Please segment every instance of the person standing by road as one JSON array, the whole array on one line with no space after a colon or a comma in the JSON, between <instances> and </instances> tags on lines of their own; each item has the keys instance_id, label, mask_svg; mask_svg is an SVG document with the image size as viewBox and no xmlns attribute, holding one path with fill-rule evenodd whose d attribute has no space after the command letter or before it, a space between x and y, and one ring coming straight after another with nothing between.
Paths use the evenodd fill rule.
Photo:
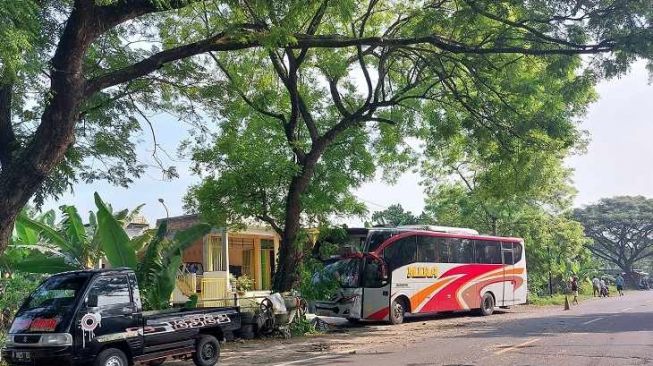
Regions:
<instances>
[{"instance_id":1,"label":"person standing by road","mask_svg":"<svg viewBox=\"0 0 653 366\"><path fill-rule=\"evenodd\" d=\"M593 290L593 295L594 297L602 295L600 293L600 282L599 278L595 276L592 280Z\"/></svg>"},{"instance_id":2,"label":"person standing by road","mask_svg":"<svg viewBox=\"0 0 653 366\"><path fill-rule=\"evenodd\" d=\"M577 305L579 304L578 299L578 292L579 294L578 287L578 281L577 276L573 276L571 280L570 286L574 297L573 296L572 304L576 304Z\"/></svg>"},{"instance_id":3,"label":"person standing by road","mask_svg":"<svg viewBox=\"0 0 653 366\"><path fill-rule=\"evenodd\" d=\"M616 283L617 290L620 296L622 296L624 295L623 291L624 283L624 278L621 273L616 277L615 281L615 285Z\"/></svg>"}]
</instances>

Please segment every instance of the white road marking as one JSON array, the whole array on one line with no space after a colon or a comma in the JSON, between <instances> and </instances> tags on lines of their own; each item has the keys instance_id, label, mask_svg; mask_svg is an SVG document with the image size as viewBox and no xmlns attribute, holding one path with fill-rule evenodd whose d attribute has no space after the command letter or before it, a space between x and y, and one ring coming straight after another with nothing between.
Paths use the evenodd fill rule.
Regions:
<instances>
[{"instance_id":1,"label":"white road marking","mask_svg":"<svg viewBox=\"0 0 653 366\"><path fill-rule=\"evenodd\" d=\"M500 355L507 352L524 347L528 345L536 342L540 340L540 338L535 338L517 345L499 350L494 353L496 355Z\"/></svg>"},{"instance_id":2,"label":"white road marking","mask_svg":"<svg viewBox=\"0 0 653 366\"><path fill-rule=\"evenodd\" d=\"M625 312L633 309L631 306L630 308L626 308L621 310L620 312Z\"/></svg>"},{"instance_id":3,"label":"white road marking","mask_svg":"<svg viewBox=\"0 0 653 366\"><path fill-rule=\"evenodd\" d=\"M600 320L604 319L604 317L598 317L600 318L596 318L592 320L587 321L581 324L583 325L587 325Z\"/></svg>"}]
</instances>

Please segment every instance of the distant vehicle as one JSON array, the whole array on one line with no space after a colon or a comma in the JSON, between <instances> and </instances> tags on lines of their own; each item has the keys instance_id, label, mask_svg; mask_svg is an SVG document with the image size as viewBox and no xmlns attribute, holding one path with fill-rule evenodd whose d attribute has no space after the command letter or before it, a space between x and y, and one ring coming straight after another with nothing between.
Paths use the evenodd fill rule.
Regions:
<instances>
[{"instance_id":1,"label":"distant vehicle","mask_svg":"<svg viewBox=\"0 0 653 366\"><path fill-rule=\"evenodd\" d=\"M523 240L518 238L484 236L471 229L423 226L416 227L382 228L370 230L362 253L352 253L325 268L325 273L332 273L338 280L341 287L337 295L329 301L321 301L314 304L318 315L341 317L354 321L365 320L388 321L394 324L403 322L405 315L453 311L475 310L484 315L491 315L497 306L506 307L526 302L527 274Z\"/></svg>"},{"instance_id":2,"label":"distant vehicle","mask_svg":"<svg viewBox=\"0 0 653 366\"><path fill-rule=\"evenodd\" d=\"M28 297L17 313L10 329L6 346L2 351L3 358L10 366L35 365L70 365L125 366L141 363L155 366L163 363L167 357L178 358L192 357L197 366L212 366L218 362L220 351L219 341L228 333L240 328L240 315L237 307L185 309L143 312L140 295L135 273L127 269L107 270L87 270L62 273L48 278Z\"/></svg>"}]
</instances>

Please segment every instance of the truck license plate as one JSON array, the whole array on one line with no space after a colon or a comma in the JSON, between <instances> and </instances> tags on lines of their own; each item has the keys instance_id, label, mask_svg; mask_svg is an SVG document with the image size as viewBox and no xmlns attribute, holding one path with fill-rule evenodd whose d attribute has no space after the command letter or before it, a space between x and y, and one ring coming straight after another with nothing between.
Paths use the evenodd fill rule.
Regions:
<instances>
[{"instance_id":1,"label":"truck license plate","mask_svg":"<svg viewBox=\"0 0 653 366\"><path fill-rule=\"evenodd\" d=\"M29 352L17 351L14 353L14 357L18 360L24 361L27 360L31 360L31 353Z\"/></svg>"}]
</instances>

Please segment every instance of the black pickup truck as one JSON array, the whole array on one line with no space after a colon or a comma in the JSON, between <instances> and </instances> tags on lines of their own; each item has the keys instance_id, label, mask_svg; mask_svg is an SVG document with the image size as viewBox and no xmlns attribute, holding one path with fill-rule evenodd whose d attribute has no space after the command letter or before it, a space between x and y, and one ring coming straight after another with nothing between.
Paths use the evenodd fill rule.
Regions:
<instances>
[{"instance_id":1,"label":"black pickup truck","mask_svg":"<svg viewBox=\"0 0 653 366\"><path fill-rule=\"evenodd\" d=\"M110 366L126 366L136 364L159 365L169 358L192 358L197 366L211 366L217 364L220 353L220 341L227 334L240 328L240 313L237 307L185 309L175 309L153 312L143 312L135 273L128 269L89 270L61 273L48 278L28 297L17 313L9 332L8 341L2 352L2 359L12 366L81 365Z\"/></svg>"}]
</instances>

